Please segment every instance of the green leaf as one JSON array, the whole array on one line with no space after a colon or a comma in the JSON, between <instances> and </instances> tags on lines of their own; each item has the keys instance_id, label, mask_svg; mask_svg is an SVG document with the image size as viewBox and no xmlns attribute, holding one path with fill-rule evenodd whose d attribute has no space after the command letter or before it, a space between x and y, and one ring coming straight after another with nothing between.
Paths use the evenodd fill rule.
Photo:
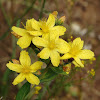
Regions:
<instances>
[{"instance_id":1,"label":"green leaf","mask_svg":"<svg viewBox=\"0 0 100 100\"><path fill-rule=\"evenodd\" d=\"M62 67L51 67L51 68L55 73L60 74L67 75L66 72L63 71Z\"/></svg>"},{"instance_id":2,"label":"green leaf","mask_svg":"<svg viewBox=\"0 0 100 100\"><path fill-rule=\"evenodd\" d=\"M45 74L41 74L44 76L41 76L40 80L41 82L45 82L53 80L58 74L51 70L51 68L47 68L49 69L45 72L42 72Z\"/></svg>"},{"instance_id":3,"label":"green leaf","mask_svg":"<svg viewBox=\"0 0 100 100\"><path fill-rule=\"evenodd\" d=\"M24 100L25 96L29 93L30 89L30 83L26 82L20 89L17 94L16 99L17 100Z\"/></svg>"}]
</instances>

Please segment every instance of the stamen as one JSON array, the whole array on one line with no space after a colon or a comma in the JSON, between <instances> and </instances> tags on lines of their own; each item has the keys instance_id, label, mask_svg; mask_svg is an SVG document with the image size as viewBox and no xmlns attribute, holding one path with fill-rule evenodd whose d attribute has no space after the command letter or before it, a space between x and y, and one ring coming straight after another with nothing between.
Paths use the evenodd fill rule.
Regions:
<instances>
[{"instance_id":1,"label":"stamen","mask_svg":"<svg viewBox=\"0 0 100 100\"><path fill-rule=\"evenodd\" d=\"M24 27L25 28L27 27L21 22L21 23Z\"/></svg>"}]
</instances>

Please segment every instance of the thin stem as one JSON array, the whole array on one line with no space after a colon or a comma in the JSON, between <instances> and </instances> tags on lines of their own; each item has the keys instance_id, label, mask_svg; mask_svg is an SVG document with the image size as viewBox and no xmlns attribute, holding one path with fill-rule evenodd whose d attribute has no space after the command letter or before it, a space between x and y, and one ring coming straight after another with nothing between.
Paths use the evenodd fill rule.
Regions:
<instances>
[{"instance_id":1,"label":"thin stem","mask_svg":"<svg viewBox=\"0 0 100 100\"><path fill-rule=\"evenodd\" d=\"M43 14L43 10L46 2L46 0L44 0L42 6L39 17L39 19L41 19Z\"/></svg>"},{"instance_id":2,"label":"thin stem","mask_svg":"<svg viewBox=\"0 0 100 100\"><path fill-rule=\"evenodd\" d=\"M6 13L4 8L1 3L1 0L0 1L0 7L5 19L9 27L11 27L10 21L7 15L7 13Z\"/></svg>"}]
</instances>

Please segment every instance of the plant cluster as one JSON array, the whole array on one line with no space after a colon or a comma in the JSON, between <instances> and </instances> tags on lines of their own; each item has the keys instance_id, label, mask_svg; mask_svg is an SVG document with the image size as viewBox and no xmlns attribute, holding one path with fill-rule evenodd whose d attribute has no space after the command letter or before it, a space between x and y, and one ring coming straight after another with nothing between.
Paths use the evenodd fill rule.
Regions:
<instances>
[{"instance_id":1,"label":"plant cluster","mask_svg":"<svg viewBox=\"0 0 100 100\"><path fill-rule=\"evenodd\" d=\"M74 65L74 68L83 68L84 66L84 65L83 61L86 59L91 59L94 57L94 53L90 50L83 49L84 41L79 37L75 39L72 41L68 42L62 39L60 36L64 35L66 31L66 28L63 26L62 25L64 21L65 17L64 16L59 19L57 17L57 12L50 13L48 19L44 18L41 20L37 21L33 18L26 21L26 25L22 25L24 26L24 28L20 28L15 26L12 27L12 34L18 38L17 45L18 45L23 49L20 53L20 55L19 60L17 60L13 59L12 62L10 60L8 64L7 62L7 67L11 70L16 72L19 73L17 77L14 79L13 84L14 85L16 85L20 83L26 79L29 83L27 84L38 85L45 81L53 80L54 78L60 74L63 75L68 75L70 74L72 69L72 65ZM30 47L31 48L32 48L37 55L39 61L37 61L32 64L31 63L31 59L28 52ZM46 68L41 68L45 65L42 64L44 63L47 65ZM38 75L37 72L40 72ZM25 85L26 84L22 85L25 86Z\"/></svg>"}]
</instances>

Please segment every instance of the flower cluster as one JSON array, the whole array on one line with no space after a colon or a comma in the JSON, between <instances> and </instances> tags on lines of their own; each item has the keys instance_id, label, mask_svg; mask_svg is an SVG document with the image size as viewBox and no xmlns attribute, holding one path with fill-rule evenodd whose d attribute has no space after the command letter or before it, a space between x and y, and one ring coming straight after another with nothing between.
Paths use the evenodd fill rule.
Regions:
<instances>
[{"instance_id":1,"label":"flower cluster","mask_svg":"<svg viewBox=\"0 0 100 100\"><path fill-rule=\"evenodd\" d=\"M92 69L86 73L90 74L89 75L93 77L94 75L95 77L95 71L96 70Z\"/></svg>"},{"instance_id":2,"label":"flower cluster","mask_svg":"<svg viewBox=\"0 0 100 100\"><path fill-rule=\"evenodd\" d=\"M75 66L80 67L84 67L84 63L83 65L81 59L90 59L94 57L94 53L90 50L83 50L83 48L84 42L79 37L73 40L73 42L68 42L59 37L63 35L64 35L66 31L66 29L65 27L60 25L56 23L56 17L54 13L50 14L48 19L44 19L37 21L34 18L27 20L26 25L25 27L24 25L24 29L14 26L12 28L13 34L19 38L17 42L17 46L18 45L23 49L27 48L29 47L31 43L37 47L35 48L39 48L40 52L36 55L40 58L45 59L49 59L49 57L53 66L58 67L60 63L60 60L72 60L71 62L75 64ZM15 85L21 82L26 78L26 79L29 83L38 85L40 82L39 78L36 76L31 73L33 73L37 71L39 69L41 69L42 63L43 62L38 61L31 65L31 61L29 55L27 54L29 53L24 50L20 52L20 64L16 64L9 62L7 65L7 66L9 69L17 72L20 73L14 81L13 84ZM64 66L69 66L70 66L69 68L66 67L65 69L67 68L66 73L68 74L71 69L71 68L71 64L67 65ZM64 18L62 21L63 16L60 20L63 22Z\"/></svg>"}]
</instances>

